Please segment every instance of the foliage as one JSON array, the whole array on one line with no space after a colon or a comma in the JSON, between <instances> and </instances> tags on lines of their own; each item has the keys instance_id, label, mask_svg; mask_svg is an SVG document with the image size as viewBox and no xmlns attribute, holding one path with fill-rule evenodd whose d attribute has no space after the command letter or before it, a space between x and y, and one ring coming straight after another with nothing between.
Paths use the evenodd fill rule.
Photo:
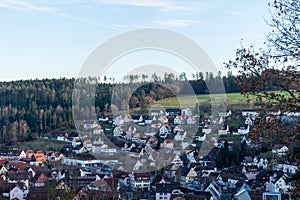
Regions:
<instances>
[{"instance_id":1,"label":"foliage","mask_svg":"<svg viewBox=\"0 0 300 200\"><path fill-rule=\"evenodd\" d=\"M72 94L81 93L80 99L73 99L73 101L80 101L80 110L76 113L78 118L84 120L91 119L91 113L97 113L98 117L102 113L110 113L112 109L121 110L131 108L145 108L150 105L155 101L177 95L184 94L188 85L192 86L196 94L202 94L207 93L206 85L205 81L210 81L210 84L220 79L220 75L216 77L212 74L209 75L209 80L203 80L203 76L199 72L193 80L188 81L183 74L178 77L173 74L167 74L163 77L159 77L154 73L152 76L142 75L140 80L138 75L133 75L129 77L129 83L111 83L107 82L107 77L104 77L104 82L98 83L99 79L90 77L86 78L76 79L76 83L79 83L81 87L79 91L74 88L75 79L59 78L61 79L25 80L6 82L0 82L0 139L3 144L10 145L14 145L21 141L31 140L50 132L74 126L72 108ZM90 88L92 87L96 88L95 95L95 104L91 106L85 97L92 95ZM228 87L237 88L236 83L228 81ZM236 79L234 76L227 77L223 76L223 81ZM117 105L111 105L112 96ZM109 78L110 81L115 79Z\"/></svg>"},{"instance_id":2,"label":"foliage","mask_svg":"<svg viewBox=\"0 0 300 200\"><path fill-rule=\"evenodd\" d=\"M300 26L300 1L292 0L275 0L273 3L269 4L273 12L272 13L271 20L267 23L272 27L272 31L267 35L266 50L255 51L253 47L247 48L242 47L236 51L236 59L227 63L227 68L234 68L238 70L237 82L242 94L255 96L257 101L262 102L262 106L259 110L260 114L256 126L252 131L252 140L260 139L259 141L269 145L270 149L275 143L282 143L287 144L292 147L299 141L300 137L299 133L300 127L299 118L290 116L299 110L300 96L300 84L299 63L300 41L299 36ZM298 186L300 181L298 173L291 178L294 186ZM300 195L298 188L294 187L291 191L292 197L294 198ZM300 159L299 154L294 152L293 157L298 165ZM277 89L280 93L272 91Z\"/></svg>"}]
</instances>

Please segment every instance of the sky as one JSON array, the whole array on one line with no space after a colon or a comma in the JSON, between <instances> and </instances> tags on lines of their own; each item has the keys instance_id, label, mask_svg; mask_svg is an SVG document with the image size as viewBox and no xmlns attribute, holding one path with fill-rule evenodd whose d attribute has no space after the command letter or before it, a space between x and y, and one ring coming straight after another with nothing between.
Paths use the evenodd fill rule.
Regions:
<instances>
[{"instance_id":1,"label":"sky","mask_svg":"<svg viewBox=\"0 0 300 200\"><path fill-rule=\"evenodd\" d=\"M85 61L94 49L115 35L136 29L145 28L158 28L171 30L183 34L198 43L207 53L217 67L225 75L227 71L222 64L234 58L236 49L241 46L241 38L244 46L253 45L258 48L262 45L270 29L264 20L269 18L269 9L267 0L153 0L91 0L87 1L81 0L0 0L0 71L0 81L5 81L43 78L76 77ZM138 53L131 55L130 59L120 59L119 64L115 62L115 68L109 72L111 76L118 76L119 70L124 69L128 66L146 65L152 63L161 64L162 60L171 60L165 64L172 68L175 59L158 52L154 53L144 53L148 59L144 58ZM184 64L178 61L183 70Z\"/></svg>"}]
</instances>

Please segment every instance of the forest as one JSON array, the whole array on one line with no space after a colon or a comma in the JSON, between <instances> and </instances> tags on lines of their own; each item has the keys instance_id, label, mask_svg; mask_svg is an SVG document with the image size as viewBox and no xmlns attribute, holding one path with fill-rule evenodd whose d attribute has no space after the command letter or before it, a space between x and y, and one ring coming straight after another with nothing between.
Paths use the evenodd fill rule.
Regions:
<instances>
[{"instance_id":1,"label":"forest","mask_svg":"<svg viewBox=\"0 0 300 200\"><path fill-rule=\"evenodd\" d=\"M77 91L73 90L75 81L80 82L83 91L87 87L91 87L91 85L96 85L95 100L95 104L91 106L85 105L84 99L81 99L81 120L89 119L89 112L96 112L98 116L109 112L116 107L122 109L129 105L111 105L112 96L116 99L126 96L130 99L129 104L130 109L139 107L145 108L158 100L178 95L183 95L187 92L186 87L191 87L195 94L206 94L218 91L208 91L207 84L217 84L223 81L227 93L235 92L239 92L235 77L230 71L226 76L222 76L220 72L216 75L209 73L204 74L200 73L193 74L191 80L187 80L185 73L181 73L178 77L171 73L165 73L164 77L160 77L154 73L150 76L146 75L131 75L127 77L127 83L116 83L109 81L114 79L105 77L102 82L97 81L97 78L67 79L68 78L33 80L25 80L6 82L0 82L0 120L1 124L0 129L0 139L3 145L11 145L34 138L51 131L74 126L72 110L72 94ZM113 89L118 91L113 93L117 95L112 95ZM138 88L131 92L130 88ZM115 101L120 103L123 101Z\"/></svg>"}]
</instances>

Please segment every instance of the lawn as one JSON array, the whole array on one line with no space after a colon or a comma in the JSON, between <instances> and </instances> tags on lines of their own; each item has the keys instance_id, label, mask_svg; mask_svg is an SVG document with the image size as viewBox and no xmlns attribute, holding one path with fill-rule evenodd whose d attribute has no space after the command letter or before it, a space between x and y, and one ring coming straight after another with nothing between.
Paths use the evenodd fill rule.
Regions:
<instances>
[{"instance_id":1,"label":"lawn","mask_svg":"<svg viewBox=\"0 0 300 200\"><path fill-rule=\"evenodd\" d=\"M13 146L14 147L20 149L30 149L36 151L36 150L51 151L60 151L63 147L65 144L65 143L53 141L42 139L36 139L32 141L23 142Z\"/></svg>"},{"instance_id":2,"label":"lawn","mask_svg":"<svg viewBox=\"0 0 300 200\"><path fill-rule=\"evenodd\" d=\"M230 105L243 104L245 104L247 101L246 97L245 97L239 93L229 93L224 95L220 94L208 94L192 96L193 95L188 95L173 97L165 99L155 102L155 104L159 104L164 107L169 108L182 107L180 108L187 107L195 107L195 103L198 102L199 106L202 106L211 104L211 101L214 100L218 102L221 100L226 100L228 101Z\"/></svg>"}]
</instances>

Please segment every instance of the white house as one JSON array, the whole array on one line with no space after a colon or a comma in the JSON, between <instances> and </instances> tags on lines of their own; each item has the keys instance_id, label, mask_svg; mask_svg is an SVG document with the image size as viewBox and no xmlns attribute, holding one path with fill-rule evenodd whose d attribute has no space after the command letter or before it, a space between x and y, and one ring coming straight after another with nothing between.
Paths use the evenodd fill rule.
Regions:
<instances>
[{"instance_id":1,"label":"white house","mask_svg":"<svg viewBox=\"0 0 300 200\"><path fill-rule=\"evenodd\" d=\"M130 115L126 115L124 118L124 123L128 123L132 122L132 119Z\"/></svg>"},{"instance_id":2,"label":"white house","mask_svg":"<svg viewBox=\"0 0 300 200\"><path fill-rule=\"evenodd\" d=\"M98 126L93 129L93 134L99 134L103 133L103 131L102 127L98 125Z\"/></svg>"},{"instance_id":3,"label":"white house","mask_svg":"<svg viewBox=\"0 0 300 200\"><path fill-rule=\"evenodd\" d=\"M122 116L121 115L117 116L114 120L114 124L117 126L123 126L124 124L124 120Z\"/></svg>"},{"instance_id":4,"label":"white house","mask_svg":"<svg viewBox=\"0 0 300 200\"><path fill-rule=\"evenodd\" d=\"M219 117L227 117L231 116L232 112L231 114L231 110L222 110L224 111L219 111Z\"/></svg>"},{"instance_id":5,"label":"white house","mask_svg":"<svg viewBox=\"0 0 300 200\"><path fill-rule=\"evenodd\" d=\"M238 134L241 135L247 135L249 133L250 129L249 125L240 125L238 128Z\"/></svg>"},{"instance_id":6,"label":"white house","mask_svg":"<svg viewBox=\"0 0 300 200\"><path fill-rule=\"evenodd\" d=\"M258 115L258 113L256 109L245 109L243 110L242 111L242 115L243 117L247 117L256 118Z\"/></svg>"},{"instance_id":7,"label":"white house","mask_svg":"<svg viewBox=\"0 0 300 200\"><path fill-rule=\"evenodd\" d=\"M135 173L131 174L131 180L132 186L133 188L140 189L148 191L150 190L150 181L151 183L150 174L148 173Z\"/></svg>"},{"instance_id":8,"label":"white house","mask_svg":"<svg viewBox=\"0 0 300 200\"><path fill-rule=\"evenodd\" d=\"M234 196L234 199L237 200L251 200L251 198L248 192L245 188L241 188Z\"/></svg>"},{"instance_id":9,"label":"white house","mask_svg":"<svg viewBox=\"0 0 300 200\"><path fill-rule=\"evenodd\" d=\"M203 141L201 142L205 141L206 137L206 134L202 134L204 135L196 135L195 138L196 141Z\"/></svg>"},{"instance_id":10,"label":"white house","mask_svg":"<svg viewBox=\"0 0 300 200\"><path fill-rule=\"evenodd\" d=\"M280 192L281 190L285 192L286 194L288 191L288 190L291 186L285 182L284 177L285 179L285 175L282 173L276 173L272 175L274 176L270 176L269 182L266 182L266 191L273 192Z\"/></svg>"},{"instance_id":11,"label":"white house","mask_svg":"<svg viewBox=\"0 0 300 200\"><path fill-rule=\"evenodd\" d=\"M160 129L159 133L160 137L162 135L169 135L170 133L170 132L169 128L165 125L163 125Z\"/></svg>"},{"instance_id":12,"label":"white house","mask_svg":"<svg viewBox=\"0 0 300 200\"><path fill-rule=\"evenodd\" d=\"M96 127L97 127L97 122L92 120L84 120L83 127L85 130L92 129Z\"/></svg>"},{"instance_id":13,"label":"white house","mask_svg":"<svg viewBox=\"0 0 300 200\"><path fill-rule=\"evenodd\" d=\"M284 164L274 164L273 167L273 169L279 171L283 171L284 173L295 174L298 167L294 165Z\"/></svg>"},{"instance_id":14,"label":"white house","mask_svg":"<svg viewBox=\"0 0 300 200\"><path fill-rule=\"evenodd\" d=\"M272 153L275 154L276 154L281 157L282 156L286 156L288 154L289 148L285 145L280 144L276 144L276 146L275 144L272 150Z\"/></svg>"},{"instance_id":15,"label":"white house","mask_svg":"<svg viewBox=\"0 0 300 200\"><path fill-rule=\"evenodd\" d=\"M202 132L206 134L210 134L212 131L212 129L210 128L204 128L203 127Z\"/></svg>"},{"instance_id":16,"label":"white house","mask_svg":"<svg viewBox=\"0 0 300 200\"><path fill-rule=\"evenodd\" d=\"M183 110L182 108L181 114L184 116L190 116L194 113L192 113L192 109L190 108L184 108Z\"/></svg>"},{"instance_id":17,"label":"white house","mask_svg":"<svg viewBox=\"0 0 300 200\"><path fill-rule=\"evenodd\" d=\"M246 126L247 125L251 125L249 126L253 125L253 122L251 118L249 117L247 117L245 121Z\"/></svg>"},{"instance_id":18,"label":"white house","mask_svg":"<svg viewBox=\"0 0 300 200\"><path fill-rule=\"evenodd\" d=\"M183 123L182 119L183 121L183 117L181 115L177 115L174 119L174 123L175 125L179 125Z\"/></svg>"},{"instance_id":19,"label":"white house","mask_svg":"<svg viewBox=\"0 0 300 200\"><path fill-rule=\"evenodd\" d=\"M158 118L158 122L159 121L164 124L168 123L168 118L165 116L161 116Z\"/></svg>"},{"instance_id":20,"label":"white house","mask_svg":"<svg viewBox=\"0 0 300 200\"><path fill-rule=\"evenodd\" d=\"M229 131L229 127L227 124L225 127L221 127L218 131L218 134L221 135L228 135L226 134L230 133Z\"/></svg>"},{"instance_id":21,"label":"white house","mask_svg":"<svg viewBox=\"0 0 300 200\"><path fill-rule=\"evenodd\" d=\"M6 174L7 170L8 171L6 167L4 166L3 165L0 169L0 174Z\"/></svg>"},{"instance_id":22,"label":"white house","mask_svg":"<svg viewBox=\"0 0 300 200\"><path fill-rule=\"evenodd\" d=\"M24 150L22 150L19 155L18 160L25 158L26 158L26 154Z\"/></svg>"},{"instance_id":23,"label":"white house","mask_svg":"<svg viewBox=\"0 0 300 200\"><path fill-rule=\"evenodd\" d=\"M113 132L113 136L116 137L118 137L122 135L123 134L123 130L122 130L121 126L117 126L114 130Z\"/></svg>"},{"instance_id":24,"label":"white house","mask_svg":"<svg viewBox=\"0 0 300 200\"><path fill-rule=\"evenodd\" d=\"M183 141L186 137L186 132L184 131L180 131L176 132L176 136L175 134L174 140L179 141Z\"/></svg>"},{"instance_id":25,"label":"white house","mask_svg":"<svg viewBox=\"0 0 300 200\"><path fill-rule=\"evenodd\" d=\"M9 192L10 200L23 200L24 198L24 193L22 189L17 185L18 186L16 186Z\"/></svg>"},{"instance_id":26,"label":"white house","mask_svg":"<svg viewBox=\"0 0 300 200\"><path fill-rule=\"evenodd\" d=\"M178 157L180 156L176 154L173 159L171 163L179 167L179 165L180 167L183 163L180 157Z\"/></svg>"},{"instance_id":27,"label":"white house","mask_svg":"<svg viewBox=\"0 0 300 200\"><path fill-rule=\"evenodd\" d=\"M246 176L248 180L254 180L256 179L256 175L260 172L259 171L257 166L243 166L242 173Z\"/></svg>"},{"instance_id":28,"label":"white house","mask_svg":"<svg viewBox=\"0 0 300 200\"><path fill-rule=\"evenodd\" d=\"M196 121L194 117L193 116L189 116L187 119L187 123L188 125L192 125L196 123Z\"/></svg>"}]
</instances>

